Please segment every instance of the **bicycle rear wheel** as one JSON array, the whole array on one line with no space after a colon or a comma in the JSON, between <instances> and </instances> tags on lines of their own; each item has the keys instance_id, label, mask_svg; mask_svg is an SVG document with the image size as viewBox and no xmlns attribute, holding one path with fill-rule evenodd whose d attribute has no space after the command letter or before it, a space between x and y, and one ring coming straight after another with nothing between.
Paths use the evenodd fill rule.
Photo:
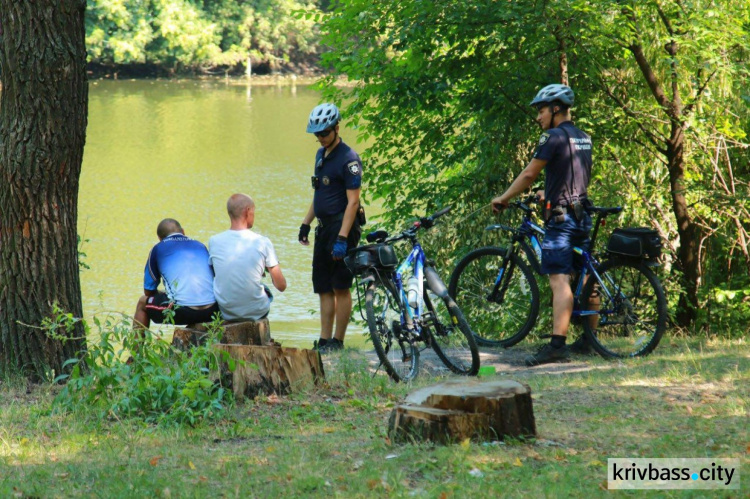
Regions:
<instances>
[{"instance_id":1,"label":"bicycle rear wheel","mask_svg":"<svg viewBox=\"0 0 750 499\"><path fill-rule=\"evenodd\" d=\"M473 334L460 309L449 295L442 298L428 288L424 292L425 309L426 313L423 317L423 330L429 337L430 344L440 359L452 372L462 375L477 375L480 363L478 349Z\"/></svg>"},{"instance_id":2,"label":"bicycle rear wheel","mask_svg":"<svg viewBox=\"0 0 750 499\"><path fill-rule=\"evenodd\" d=\"M603 262L597 270L603 283L602 287L593 276L589 278L582 291L581 302L591 309L599 308L599 314L583 319L584 332L593 348L604 357L613 358L623 358L647 355L656 348L666 328L668 311L665 295L657 276L649 268L639 261L614 259Z\"/></svg>"},{"instance_id":3,"label":"bicycle rear wheel","mask_svg":"<svg viewBox=\"0 0 750 499\"><path fill-rule=\"evenodd\" d=\"M371 339L376 353L387 373L396 381L409 381L417 375L419 360L418 351L408 333L401 329L401 315L395 290L390 282L383 281L375 274L374 280L369 284L365 293L366 316Z\"/></svg>"},{"instance_id":4,"label":"bicycle rear wheel","mask_svg":"<svg viewBox=\"0 0 750 499\"><path fill-rule=\"evenodd\" d=\"M449 293L456 301L470 326L477 341L481 345L507 348L521 341L531 330L536 322L539 312L539 291L536 279L531 269L516 253L512 255L497 292L494 296L490 296L494 288L507 250L499 247L486 247L472 251L463 258L456 267L451 277L449 288Z\"/></svg>"}]
</instances>

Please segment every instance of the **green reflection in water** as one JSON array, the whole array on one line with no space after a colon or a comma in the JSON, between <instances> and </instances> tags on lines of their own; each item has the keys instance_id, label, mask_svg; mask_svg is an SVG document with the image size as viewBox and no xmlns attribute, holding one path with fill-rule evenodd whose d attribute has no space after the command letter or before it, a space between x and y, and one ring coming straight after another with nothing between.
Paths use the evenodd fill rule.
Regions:
<instances>
[{"instance_id":1,"label":"green reflection in water","mask_svg":"<svg viewBox=\"0 0 750 499\"><path fill-rule=\"evenodd\" d=\"M144 266L149 250L157 241L156 226L163 217L179 219L188 235L206 243L209 237L230 227L225 208L226 199L235 191L252 195L257 205L255 230L271 238L290 286L284 294L277 292L270 316L273 335L288 345L307 345L318 335L317 296L312 293L310 270L312 249L297 244L297 229L313 197L309 183L317 142L304 131L309 111L320 101L317 93L305 87L277 86L254 86L221 81L138 81L95 81L90 86L89 121L79 196L79 231L87 241L82 248L92 269L81 272L85 316L115 311L131 316L142 290ZM342 137L356 148L354 131L342 130ZM361 325L351 325L349 333L361 332Z\"/></svg>"}]
</instances>

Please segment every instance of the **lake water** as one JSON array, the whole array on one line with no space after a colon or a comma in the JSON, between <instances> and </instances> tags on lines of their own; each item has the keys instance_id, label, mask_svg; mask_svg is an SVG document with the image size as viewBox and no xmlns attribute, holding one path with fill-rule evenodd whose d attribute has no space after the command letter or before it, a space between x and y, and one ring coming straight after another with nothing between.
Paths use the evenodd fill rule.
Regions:
<instances>
[{"instance_id":1,"label":"lake water","mask_svg":"<svg viewBox=\"0 0 750 499\"><path fill-rule=\"evenodd\" d=\"M168 217L178 219L189 236L206 243L209 237L230 227L225 205L228 196L238 191L252 196L256 203L255 231L271 238L289 285L283 294L276 292L270 316L272 335L287 345L307 346L319 335L318 302L310 281L312 247L302 247L297 241L298 228L313 198L309 181L318 142L304 130L310 110L319 103L319 94L305 86L277 85L251 86L241 81L174 81L140 80L136 81L95 81L90 84L89 120L79 195L79 232L85 241L82 248L89 269L81 272L84 312L87 317L119 312L131 317L143 288L144 265L150 248L158 242L155 231L159 220ZM341 136L357 149L353 131L344 129ZM361 325L350 325L349 333L353 343L361 341L353 335L362 331Z\"/></svg>"}]
</instances>

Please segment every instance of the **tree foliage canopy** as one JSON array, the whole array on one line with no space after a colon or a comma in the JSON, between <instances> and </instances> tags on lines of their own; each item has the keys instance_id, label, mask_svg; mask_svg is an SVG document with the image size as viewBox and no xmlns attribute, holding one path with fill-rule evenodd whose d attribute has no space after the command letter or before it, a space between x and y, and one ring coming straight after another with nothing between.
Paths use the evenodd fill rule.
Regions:
<instances>
[{"instance_id":1,"label":"tree foliage canopy","mask_svg":"<svg viewBox=\"0 0 750 499\"><path fill-rule=\"evenodd\" d=\"M171 69L204 68L242 64L249 58L256 64L265 64L275 69L285 63L300 61L318 52L318 35L313 14L320 12L314 1L308 0L88 0L86 23L86 41L91 62L122 65L139 63L160 65Z\"/></svg>"},{"instance_id":2,"label":"tree foliage canopy","mask_svg":"<svg viewBox=\"0 0 750 499\"><path fill-rule=\"evenodd\" d=\"M324 86L328 98L345 104L345 115L372 144L367 150L368 192L387 206L386 221L394 223L452 202L458 209L457 220L473 212L501 192L529 160L538 135L528 103L541 86L554 82L567 82L576 90L575 122L594 139L595 169L591 189L596 203L603 205L625 204L627 211L623 224L652 224L662 232L671 251L670 266L678 278L669 286L680 324L689 324L707 310L718 290L739 289L740 307L750 317L748 234L750 223L748 148L746 134L750 124L750 108L747 88L750 33L750 4L741 0L603 0L570 0L523 2L479 2L339 0L323 24L323 43L331 48L322 61L334 70ZM443 232L439 248L457 255L481 240L481 223L470 218ZM355 84L351 92L332 85L343 74Z\"/></svg>"}]
</instances>

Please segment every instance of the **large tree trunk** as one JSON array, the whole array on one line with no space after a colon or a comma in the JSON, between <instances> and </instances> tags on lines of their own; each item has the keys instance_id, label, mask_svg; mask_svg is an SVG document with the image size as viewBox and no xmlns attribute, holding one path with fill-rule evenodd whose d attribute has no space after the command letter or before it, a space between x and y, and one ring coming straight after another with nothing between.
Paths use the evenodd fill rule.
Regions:
<instances>
[{"instance_id":1,"label":"large tree trunk","mask_svg":"<svg viewBox=\"0 0 750 499\"><path fill-rule=\"evenodd\" d=\"M78 322L69 330L60 327L56 332L69 340L54 339L38 327L44 318L52 316L53 304L79 318L82 314L77 247L77 200L87 120L88 89L87 85L84 16L86 0L0 0L0 76L3 80L0 101L0 363L12 368L20 368L25 375L34 378L60 373L65 360L75 356L84 346L83 329Z\"/></svg>"}]
</instances>

